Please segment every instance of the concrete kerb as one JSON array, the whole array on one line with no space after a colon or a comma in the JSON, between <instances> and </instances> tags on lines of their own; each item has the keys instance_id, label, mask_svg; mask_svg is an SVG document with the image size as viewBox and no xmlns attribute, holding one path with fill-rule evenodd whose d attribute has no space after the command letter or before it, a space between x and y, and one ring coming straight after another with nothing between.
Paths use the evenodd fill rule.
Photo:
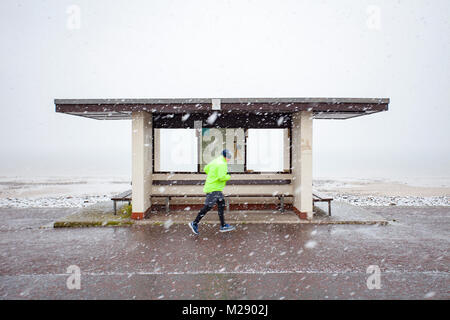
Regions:
<instances>
[{"instance_id":1,"label":"concrete kerb","mask_svg":"<svg viewBox=\"0 0 450 320\"><path fill-rule=\"evenodd\" d=\"M350 221L323 221L305 220L301 220L297 222L258 221L253 220L249 220L247 221L240 221L236 222L226 221L232 224L240 225L253 224L302 224L325 225L340 225L344 224L353 225L387 225L388 221L384 220L374 221L356 221L358 220ZM132 223L135 225L150 225L163 226L167 223L170 222L170 224L186 224L190 222L190 221L162 221L137 220ZM218 225L220 222L206 221L202 221L201 224Z\"/></svg>"},{"instance_id":2,"label":"concrete kerb","mask_svg":"<svg viewBox=\"0 0 450 320\"><path fill-rule=\"evenodd\" d=\"M278 211L267 210L255 211L232 211L226 215L226 219L227 223L239 225L250 224L306 224L329 225L337 224L366 225L387 225L388 221L377 215L375 215L362 208L358 208L349 204L334 202L333 210L331 218L324 209L319 206L314 206L314 218L311 220L304 220L299 218L295 213L288 210L282 213ZM198 212L194 211L171 211L168 215L164 212L153 213L147 218L143 220L133 220L122 215L114 215L112 203L108 202L103 202L79 209L74 213L69 215L53 223L53 228L59 228L102 227L114 227L150 225L162 226L176 224L186 224L193 220ZM219 220L216 212L209 212L202 221L202 223L213 224L218 224Z\"/></svg>"},{"instance_id":3,"label":"concrete kerb","mask_svg":"<svg viewBox=\"0 0 450 320\"><path fill-rule=\"evenodd\" d=\"M57 221L53 222L53 228L68 228L91 227L116 227L129 226L133 225L134 221L130 219L128 215L120 214L120 208L117 215L114 215L114 212L112 202L103 202L91 205L87 207L77 209L71 214Z\"/></svg>"}]
</instances>

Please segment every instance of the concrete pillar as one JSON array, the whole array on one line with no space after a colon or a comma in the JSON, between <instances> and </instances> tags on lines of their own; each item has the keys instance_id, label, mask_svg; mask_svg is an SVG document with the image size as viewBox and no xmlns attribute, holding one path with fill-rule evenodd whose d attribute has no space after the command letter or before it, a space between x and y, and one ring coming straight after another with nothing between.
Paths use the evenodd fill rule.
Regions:
<instances>
[{"instance_id":1,"label":"concrete pillar","mask_svg":"<svg viewBox=\"0 0 450 320\"><path fill-rule=\"evenodd\" d=\"M312 194L312 147L313 125L313 115L312 111L302 111L293 114L292 119L292 169L293 179L294 201L293 203L295 212L303 219L312 219L313 215Z\"/></svg>"},{"instance_id":2,"label":"concrete pillar","mask_svg":"<svg viewBox=\"0 0 450 320\"><path fill-rule=\"evenodd\" d=\"M143 219L146 213L146 211L150 209L150 195L152 183L151 173L152 174L152 114L144 111L132 112L132 212L131 219Z\"/></svg>"}]
</instances>

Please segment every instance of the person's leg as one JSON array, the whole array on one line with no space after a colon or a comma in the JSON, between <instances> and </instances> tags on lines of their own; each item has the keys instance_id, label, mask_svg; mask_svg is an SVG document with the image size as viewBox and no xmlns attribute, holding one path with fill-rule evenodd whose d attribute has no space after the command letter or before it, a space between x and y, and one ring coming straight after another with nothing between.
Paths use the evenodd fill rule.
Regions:
<instances>
[{"instance_id":1,"label":"person's leg","mask_svg":"<svg viewBox=\"0 0 450 320\"><path fill-rule=\"evenodd\" d=\"M219 192L217 196L218 212L220 220L221 225L220 230L220 232L225 232L235 230L235 226L231 226L225 223L224 214L225 203L225 199L222 192Z\"/></svg>"},{"instance_id":2,"label":"person's leg","mask_svg":"<svg viewBox=\"0 0 450 320\"><path fill-rule=\"evenodd\" d=\"M218 204L218 213L221 225L221 227L225 226L224 213L225 204L225 200L223 195L220 191L220 195L218 195L217 206Z\"/></svg>"},{"instance_id":3,"label":"person's leg","mask_svg":"<svg viewBox=\"0 0 450 320\"><path fill-rule=\"evenodd\" d=\"M194 219L194 224L198 225L198 224L202 218L206 215L207 212L211 210L214 205L215 204L216 200L213 193L208 193L206 196L206 198L204 206L199 212L195 220Z\"/></svg>"}]
</instances>

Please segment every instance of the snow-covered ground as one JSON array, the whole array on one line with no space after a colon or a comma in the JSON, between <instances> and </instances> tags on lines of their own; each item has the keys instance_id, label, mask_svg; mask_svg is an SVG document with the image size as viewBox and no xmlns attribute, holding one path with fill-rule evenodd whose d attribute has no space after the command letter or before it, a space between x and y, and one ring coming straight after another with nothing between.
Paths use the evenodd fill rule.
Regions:
<instances>
[{"instance_id":1,"label":"snow-covered ground","mask_svg":"<svg viewBox=\"0 0 450 320\"><path fill-rule=\"evenodd\" d=\"M31 178L17 177L0 177L0 207L15 207L19 208L34 207L67 207L67 208L88 206L94 203L105 201L110 201L111 196L122 192L131 189L131 186L129 177L35 177Z\"/></svg>"},{"instance_id":2,"label":"snow-covered ground","mask_svg":"<svg viewBox=\"0 0 450 320\"><path fill-rule=\"evenodd\" d=\"M326 178L313 180L313 189L320 194L331 196L335 201L342 201L353 205L364 206L388 206L392 205L407 206L450 206L450 178L422 177L416 178L409 177L398 179L381 179L383 178L371 179L339 178L332 179Z\"/></svg>"},{"instance_id":3,"label":"snow-covered ground","mask_svg":"<svg viewBox=\"0 0 450 320\"><path fill-rule=\"evenodd\" d=\"M392 205L405 206L450 206L450 196L419 197L421 196L373 196L353 195L334 193L330 193L335 201L340 201L359 206L388 206Z\"/></svg>"},{"instance_id":4,"label":"snow-covered ground","mask_svg":"<svg viewBox=\"0 0 450 320\"><path fill-rule=\"evenodd\" d=\"M37 207L84 207L98 202L109 201L112 195L131 189L129 177L4 177L0 177L0 207L14 207L18 208ZM314 192L324 195L332 196L335 200L361 206L387 206L391 205L410 206L450 206L450 179L442 178L427 178L403 180L339 178L316 178L313 183Z\"/></svg>"}]
</instances>

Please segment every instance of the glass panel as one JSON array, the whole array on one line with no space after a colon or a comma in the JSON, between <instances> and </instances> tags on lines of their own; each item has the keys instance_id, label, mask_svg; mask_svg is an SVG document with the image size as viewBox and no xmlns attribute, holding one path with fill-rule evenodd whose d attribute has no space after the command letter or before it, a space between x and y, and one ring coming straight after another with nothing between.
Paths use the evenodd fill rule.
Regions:
<instances>
[{"instance_id":1,"label":"glass panel","mask_svg":"<svg viewBox=\"0 0 450 320\"><path fill-rule=\"evenodd\" d=\"M244 172L245 150L245 133L243 128L202 128L201 145L200 151L201 155L200 158L202 162L200 167L202 172L203 172L205 166L211 161L217 157L220 156L223 149L227 149L232 153L232 158L228 163L228 172Z\"/></svg>"},{"instance_id":2,"label":"glass panel","mask_svg":"<svg viewBox=\"0 0 450 320\"><path fill-rule=\"evenodd\" d=\"M248 129L247 148L247 171L264 172L283 172L288 164L286 157L289 158L289 144L287 138L287 129ZM285 150L288 153L285 155Z\"/></svg>"},{"instance_id":3,"label":"glass panel","mask_svg":"<svg viewBox=\"0 0 450 320\"><path fill-rule=\"evenodd\" d=\"M277 172L288 171L290 166L289 159L289 129L248 129L246 142L244 128L212 128L192 129L163 129L155 128L154 146L155 158L155 172L197 172L200 163L200 172L203 172L205 166L215 158L221 155L221 151L225 148L231 151L232 158L228 163L228 172L244 172L245 160L247 161L247 171L262 172ZM247 148L244 147L247 141Z\"/></svg>"},{"instance_id":4,"label":"glass panel","mask_svg":"<svg viewBox=\"0 0 450 320\"><path fill-rule=\"evenodd\" d=\"M155 153L159 150L159 167L156 163L156 171L169 172L197 172L198 154L198 144L195 129L154 129L159 130L159 134L155 132L155 140L156 140L159 135L159 141L155 141Z\"/></svg>"}]
</instances>

